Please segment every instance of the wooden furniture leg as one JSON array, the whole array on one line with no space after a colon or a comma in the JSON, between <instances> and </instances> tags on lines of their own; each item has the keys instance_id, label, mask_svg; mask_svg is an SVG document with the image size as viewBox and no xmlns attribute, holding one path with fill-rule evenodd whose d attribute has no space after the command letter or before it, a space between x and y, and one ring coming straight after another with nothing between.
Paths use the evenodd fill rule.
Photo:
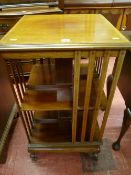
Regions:
<instances>
[{"instance_id":1,"label":"wooden furniture leg","mask_svg":"<svg viewBox=\"0 0 131 175\"><path fill-rule=\"evenodd\" d=\"M33 153L30 153L30 158L33 160L31 161L36 161L37 159L37 155L34 151Z\"/></svg>"},{"instance_id":2,"label":"wooden furniture leg","mask_svg":"<svg viewBox=\"0 0 131 175\"><path fill-rule=\"evenodd\" d=\"M115 150L119 150L120 148L120 144L121 140L125 134L129 127L131 123L131 110L128 108L127 107L124 111L124 114L122 126L120 134L116 142L113 143L112 148Z\"/></svg>"}]
</instances>

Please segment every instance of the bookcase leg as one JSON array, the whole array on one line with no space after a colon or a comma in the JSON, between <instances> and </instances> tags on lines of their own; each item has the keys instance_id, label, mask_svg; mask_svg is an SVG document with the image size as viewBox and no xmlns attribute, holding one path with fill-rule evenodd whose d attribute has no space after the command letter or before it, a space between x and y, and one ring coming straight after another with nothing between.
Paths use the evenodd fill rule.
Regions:
<instances>
[{"instance_id":1,"label":"bookcase leg","mask_svg":"<svg viewBox=\"0 0 131 175\"><path fill-rule=\"evenodd\" d=\"M92 153L90 156L92 160L98 161L98 153Z\"/></svg>"},{"instance_id":2,"label":"bookcase leg","mask_svg":"<svg viewBox=\"0 0 131 175\"><path fill-rule=\"evenodd\" d=\"M33 152L34 153L30 153L30 158L33 160L31 161L36 161L37 159L37 154Z\"/></svg>"},{"instance_id":3,"label":"bookcase leg","mask_svg":"<svg viewBox=\"0 0 131 175\"><path fill-rule=\"evenodd\" d=\"M100 156L98 156L100 152L100 148L98 148L98 150L90 154L89 154L91 159L95 161L98 161L98 157Z\"/></svg>"},{"instance_id":4,"label":"bookcase leg","mask_svg":"<svg viewBox=\"0 0 131 175\"><path fill-rule=\"evenodd\" d=\"M113 75L111 73L107 78L107 97L109 97L111 87L113 79Z\"/></svg>"}]
</instances>

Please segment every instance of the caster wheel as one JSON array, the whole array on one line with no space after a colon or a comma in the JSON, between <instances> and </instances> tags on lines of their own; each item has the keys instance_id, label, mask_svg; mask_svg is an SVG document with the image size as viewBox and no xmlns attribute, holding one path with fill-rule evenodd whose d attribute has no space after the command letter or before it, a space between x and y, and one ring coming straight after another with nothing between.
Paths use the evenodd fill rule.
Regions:
<instances>
[{"instance_id":1,"label":"caster wheel","mask_svg":"<svg viewBox=\"0 0 131 175\"><path fill-rule=\"evenodd\" d=\"M36 153L30 153L30 159L31 157L32 161L36 161L37 160L37 156Z\"/></svg>"},{"instance_id":2,"label":"caster wheel","mask_svg":"<svg viewBox=\"0 0 131 175\"><path fill-rule=\"evenodd\" d=\"M92 153L94 154L90 154L92 155L90 156L92 160L98 161L98 154L96 153Z\"/></svg>"},{"instance_id":3,"label":"caster wheel","mask_svg":"<svg viewBox=\"0 0 131 175\"><path fill-rule=\"evenodd\" d=\"M20 116L18 112L17 112L14 118L15 119L19 118Z\"/></svg>"},{"instance_id":4,"label":"caster wheel","mask_svg":"<svg viewBox=\"0 0 131 175\"><path fill-rule=\"evenodd\" d=\"M112 145L113 150L117 151L120 150L120 143L116 142L115 141Z\"/></svg>"}]
</instances>

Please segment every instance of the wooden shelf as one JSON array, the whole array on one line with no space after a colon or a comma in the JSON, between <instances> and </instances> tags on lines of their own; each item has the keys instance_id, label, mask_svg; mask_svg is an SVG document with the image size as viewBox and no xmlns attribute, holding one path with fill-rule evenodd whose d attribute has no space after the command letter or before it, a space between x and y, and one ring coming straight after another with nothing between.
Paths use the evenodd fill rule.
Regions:
<instances>
[{"instance_id":1,"label":"wooden shelf","mask_svg":"<svg viewBox=\"0 0 131 175\"><path fill-rule=\"evenodd\" d=\"M73 72L72 69L72 65L75 63L71 60L64 59L63 58L61 62L59 59L56 59L54 63L48 63L47 60L42 64L38 63L32 66L32 68L29 79L27 83L26 87L31 90L52 90L67 87L71 87L72 85L72 76ZM81 62L81 73L80 71L81 76L83 76L87 74L88 59L82 59Z\"/></svg>"},{"instance_id":2,"label":"wooden shelf","mask_svg":"<svg viewBox=\"0 0 131 175\"><path fill-rule=\"evenodd\" d=\"M31 90L56 90L60 88L71 87L72 85L72 60L62 59L64 61L60 61L60 59L57 59L54 61L48 59L43 61L43 64L38 63L32 66L32 68L29 79L27 83L26 87Z\"/></svg>"},{"instance_id":3,"label":"wooden shelf","mask_svg":"<svg viewBox=\"0 0 131 175\"><path fill-rule=\"evenodd\" d=\"M72 112L70 111L42 111L40 112L35 112L33 118L34 122L37 123L43 124L50 123L54 123L58 121L56 120L63 118L61 119L65 119L65 120L70 118L70 120L72 116Z\"/></svg>"},{"instance_id":4,"label":"wooden shelf","mask_svg":"<svg viewBox=\"0 0 131 175\"><path fill-rule=\"evenodd\" d=\"M69 116L72 116L71 110L67 115L67 111L63 111L59 116L57 112L50 112L50 114L46 112L42 113L38 112L35 113L33 118L41 120L41 121L45 119L57 119L53 121L55 122L44 123L36 122L35 120L31 133L31 144L49 143L64 142L71 142L72 136L72 118ZM80 142L81 129L82 119L82 112L79 111L78 117L77 128L77 133L76 138L77 136L77 141ZM92 112L89 112L87 132L86 133L86 141L89 141L89 135L91 128L92 116ZM97 128L96 126L94 141L98 139L99 127L97 122Z\"/></svg>"},{"instance_id":5,"label":"wooden shelf","mask_svg":"<svg viewBox=\"0 0 131 175\"><path fill-rule=\"evenodd\" d=\"M73 102L72 95L73 88L72 85L72 72L69 71L64 65L64 68L62 63L59 70L59 68L56 69L57 70L53 75L53 71L51 71L49 63L45 62L47 63L41 64L37 64L33 65L27 85L27 89L31 90L27 90L25 95L21 106L22 110L38 110L42 111L63 110L72 110L72 100ZM81 74L85 76L80 79L79 94L79 103L78 110L83 110L86 82L86 71L88 63L84 62L84 64L82 61L81 65L81 69L82 73ZM98 80L99 79L95 77L93 81L92 87L91 94L90 105L89 109L91 110L94 109L96 98ZM101 108L103 111L106 107L107 99L105 94L103 90L103 92L101 104ZM72 68L71 63L72 65L72 61L67 61L67 59L64 63L70 66L70 70ZM57 60L56 58L55 64L55 68L56 68L58 63L60 64L59 59Z\"/></svg>"},{"instance_id":6,"label":"wooden shelf","mask_svg":"<svg viewBox=\"0 0 131 175\"><path fill-rule=\"evenodd\" d=\"M24 110L42 111L59 110L71 110L72 108L72 90L68 88L69 89L64 88L66 89L58 89L60 90L49 92L51 91L42 92L44 91L34 91L28 90L25 95L23 101L21 105L21 109Z\"/></svg>"},{"instance_id":7,"label":"wooden shelf","mask_svg":"<svg viewBox=\"0 0 131 175\"><path fill-rule=\"evenodd\" d=\"M35 111L33 118L33 126L31 130L31 135L30 139L32 144L55 143L68 142L72 142L72 119L73 97L73 87L72 83L73 69L72 71L73 60L69 61L64 59L64 62L62 62L58 59L51 63L49 59L41 63L33 65L28 82L26 86L27 90L24 97L21 107L22 110L28 110ZM78 112L77 121L76 142L81 142L82 121L85 92L86 83L87 75L88 63L86 60L82 60L81 65L80 78L79 93ZM92 117L95 104L96 100L97 90L98 80L99 82L98 76L94 75L92 83L90 102L89 105L89 110L85 140L87 143L89 140L91 131L92 121ZM106 97L103 90L103 92L101 104L101 108L104 109L106 108ZM95 132L94 141L98 140L99 127L97 122Z\"/></svg>"}]
</instances>

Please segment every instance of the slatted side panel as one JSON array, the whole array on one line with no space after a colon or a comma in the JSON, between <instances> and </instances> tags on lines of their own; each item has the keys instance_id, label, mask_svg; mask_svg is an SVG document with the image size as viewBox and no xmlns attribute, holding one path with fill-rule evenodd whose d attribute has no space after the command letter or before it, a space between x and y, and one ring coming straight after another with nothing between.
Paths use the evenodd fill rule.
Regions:
<instances>
[{"instance_id":1,"label":"slatted side panel","mask_svg":"<svg viewBox=\"0 0 131 175\"><path fill-rule=\"evenodd\" d=\"M98 83L98 89L97 91L95 104L94 109L92 121L92 125L91 128L89 141L92 142L93 142L95 132L97 123L98 112L99 112L101 102L103 90L104 89L104 85L106 76L107 69L109 61L110 51L104 51L103 56L103 58L101 70Z\"/></svg>"},{"instance_id":2,"label":"slatted side panel","mask_svg":"<svg viewBox=\"0 0 131 175\"><path fill-rule=\"evenodd\" d=\"M125 50L121 51L120 50L119 57L117 59L117 64L116 62L113 78L114 76L110 91L108 98L106 109L104 113L104 115L102 123L100 130L99 139L100 140L102 139L103 135L107 120L109 112L112 102L115 90L118 80L122 66L126 51Z\"/></svg>"},{"instance_id":3,"label":"slatted side panel","mask_svg":"<svg viewBox=\"0 0 131 175\"><path fill-rule=\"evenodd\" d=\"M19 60L14 60L16 61L11 60L7 60L7 63L9 68L9 72L12 89L14 93L14 94L17 104L19 111L20 115L21 113L21 117L23 124L23 125L25 129L28 140L30 141L31 129L33 125L33 112L31 111L27 111L21 112L21 103L23 99L25 91L25 84L26 84L25 82L24 75L22 67L22 62ZM13 82L15 83L12 83Z\"/></svg>"}]
</instances>

